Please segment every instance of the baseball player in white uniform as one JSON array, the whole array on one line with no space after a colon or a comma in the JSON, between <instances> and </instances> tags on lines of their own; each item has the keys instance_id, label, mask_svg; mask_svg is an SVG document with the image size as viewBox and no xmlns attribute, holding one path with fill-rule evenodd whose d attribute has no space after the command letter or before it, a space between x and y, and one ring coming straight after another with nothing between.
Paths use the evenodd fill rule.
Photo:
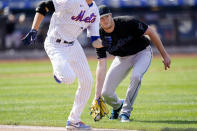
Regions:
<instances>
[{"instance_id":1,"label":"baseball player in white uniform","mask_svg":"<svg viewBox=\"0 0 197 131\"><path fill-rule=\"evenodd\" d=\"M41 2L36 9L36 14L33 23L32 28L29 33L25 36L23 40L24 44L28 45L32 43L36 38L37 33L39 26L47 12L53 12L52 17L50 23L50 25L44 45L47 54L52 64L54 75L55 80L59 83L72 84L77 76L79 83L74 102L73 107L68 118L66 129L90 129L90 127L81 122L80 117L83 110L88 100L91 93L92 86L93 80L89 67L87 59L81 46L77 39L77 38L81 33L84 29L87 29L87 35L92 38L93 45L94 47L94 42L100 40L99 31L99 27L100 17L97 5L95 3L93 0L47 0L49 1Z\"/></svg>"}]
</instances>

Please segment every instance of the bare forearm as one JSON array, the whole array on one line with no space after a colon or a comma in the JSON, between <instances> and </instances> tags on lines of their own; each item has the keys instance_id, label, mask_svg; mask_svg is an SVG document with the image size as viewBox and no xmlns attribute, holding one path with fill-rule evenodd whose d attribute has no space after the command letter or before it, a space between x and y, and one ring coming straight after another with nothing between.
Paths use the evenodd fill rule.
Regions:
<instances>
[{"instance_id":1,"label":"bare forearm","mask_svg":"<svg viewBox=\"0 0 197 131\"><path fill-rule=\"evenodd\" d=\"M53 12L51 13L55 12L55 8L52 0L48 0L41 2L36 9L36 12L32 26L32 29L38 30L40 25L43 20L45 16L48 12Z\"/></svg>"},{"instance_id":2,"label":"bare forearm","mask_svg":"<svg viewBox=\"0 0 197 131\"><path fill-rule=\"evenodd\" d=\"M149 28L149 34L148 34L154 45L156 46L160 53L163 58L166 57L167 53L163 45L161 40L160 39L160 38L157 33L153 30Z\"/></svg>"},{"instance_id":3,"label":"bare forearm","mask_svg":"<svg viewBox=\"0 0 197 131\"><path fill-rule=\"evenodd\" d=\"M106 70L106 60L103 60L99 61L97 66L96 73L96 85L95 94L95 98L98 99L101 95L102 90L104 81L105 80L106 72L107 68Z\"/></svg>"},{"instance_id":4,"label":"bare forearm","mask_svg":"<svg viewBox=\"0 0 197 131\"><path fill-rule=\"evenodd\" d=\"M40 14L41 13L36 13L36 14L33 21L32 28L33 29L37 30L38 31L40 25L44 18L44 15Z\"/></svg>"},{"instance_id":5,"label":"bare forearm","mask_svg":"<svg viewBox=\"0 0 197 131\"><path fill-rule=\"evenodd\" d=\"M145 33L145 35L148 35L152 41L155 46L156 46L160 53L163 58L163 63L166 71L169 67L170 68L171 61L170 57L166 51L158 35L154 30L149 27Z\"/></svg>"}]
</instances>

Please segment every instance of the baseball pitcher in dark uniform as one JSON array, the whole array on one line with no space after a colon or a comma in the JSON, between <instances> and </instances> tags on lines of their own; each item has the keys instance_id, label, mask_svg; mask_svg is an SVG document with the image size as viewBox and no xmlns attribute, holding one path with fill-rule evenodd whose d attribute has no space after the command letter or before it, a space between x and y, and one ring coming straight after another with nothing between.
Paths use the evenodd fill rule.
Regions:
<instances>
[{"instance_id":1,"label":"baseball pitcher in dark uniform","mask_svg":"<svg viewBox=\"0 0 197 131\"><path fill-rule=\"evenodd\" d=\"M97 54L98 58L98 63L96 73L96 88L95 99L99 98L102 94L106 102L106 103L113 107L110 119L116 119L120 116L121 122L129 122L129 118L132 110L133 110L133 105L139 89L140 87L143 76L148 69L151 63L152 59L152 50L150 45L150 39L155 46L156 46L160 53L163 59L163 63L166 71L170 66L171 61L168 54L164 48L162 43L157 33L150 27L144 23L135 19L130 16L123 16L112 18L112 15L108 7L103 5L99 7L100 16L100 23L101 27L100 30L100 34L102 41L102 47L96 49ZM122 80L126 77L128 73L133 68L132 74L126 96L125 100L120 100L116 94L115 91L118 86ZM115 57L106 75L106 51L110 54L115 56ZM145 35L149 36L149 40Z\"/></svg>"}]
</instances>

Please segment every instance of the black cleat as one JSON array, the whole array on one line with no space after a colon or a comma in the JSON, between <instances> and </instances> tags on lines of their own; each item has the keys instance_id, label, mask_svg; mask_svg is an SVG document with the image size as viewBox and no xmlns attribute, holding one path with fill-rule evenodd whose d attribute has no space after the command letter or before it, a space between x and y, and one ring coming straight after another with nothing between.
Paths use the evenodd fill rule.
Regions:
<instances>
[{"instance_id":1,"label":"black cleat","mask_svg":"<svg viewBox=\"0 0 197 131\"><path fill-rule=\"evenodd\" d=\"M120 108L116 110L112 110L111 117L110 115L110 120L117 119L118 119L120 110L121 110L124 102L124 101L123 99L122 104Z\"/></svg>"}]
</instances>

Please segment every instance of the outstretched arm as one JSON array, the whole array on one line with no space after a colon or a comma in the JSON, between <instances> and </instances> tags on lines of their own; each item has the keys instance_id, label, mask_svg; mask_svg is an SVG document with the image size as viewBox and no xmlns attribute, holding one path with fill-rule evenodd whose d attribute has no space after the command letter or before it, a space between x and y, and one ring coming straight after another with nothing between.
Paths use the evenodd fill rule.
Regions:
<instances>
[{"instance_id":1,"label":"outstretched arm","mask_svg":"<svg viewBox=\"0 0 197 131\"><path fill-rule=\"evenodd\" d=\"M155 32L157 31L155 31L150 27L149 26L144 35L148 35L152 41L155 46L156 46L160 53L163 59L163 63L166 71L169 67L170 68L171 61L170 57L166 51L157 33Z\"/></svg>"},{"instance_id":2,"label":"outstretched arm","mask_svg":"<svg viewBox=\"0 0 197 131\"><path fill-rule=\"evenodd\" d=\"M25 45L29 45L34 41L35 41L39 27L44 18L45 15L50 11L50 12L54 12L55 10L52 0L48 0L50 1L42 2L40 3L36 9L36 13L34 18L31 30L29 32L22 40Z\"/></svg>"},{"instance_id":3,"label":"outstretched arm","mask_svg":"<svg viewBox=\"0 0 197 131\"><path fill-rule=\"evenodd\" d=\"M102 88L103 88L103 84L105 79L106 71L106 57L101 57L103 58L99 57L102 55L100 53L100 56L98 56L98 62L96 72L96 81L95 98L93 100L91 107L90 106L91 113L90 113L94 120L95 121L99 121L103 117L109 113L109 111L101 96Z\"/></svg>"},{"instance_id":4,"label":"outstretched arm","mask_svg":"<svg viewBox=\"0 0 197 131\"><path fill-rule=\"evenodd\" d=\"M45 15L50 11L50 12L54 12L55 10L54 4L53 4L52 0L48 0L50 1L42 2L40 3L36 9L36 13L33 21L32 28L33 29L38 30L39 27L44 18Z\"/></svg>"},{"instance_id":5,"label":"outstretched arm","mask_svg":"<svg viewBox=\"0 0 197 131\"><path fill-rule=\"evenodd\" d=\"M107 114L109 113L109 111L101 96L101 94L105 78L106 74L106 68L107 70L106 65L107 65L106 62L106 58L101 58L97 60L99 61L98 62L96 72L96 81L95 94L95 98L93 100L91 107L90 106L91 111L91 115L95 121L98 121Z\"/></svg>"},{"instance_id":6,"label":"outstretched arm","mask_svg":"<svg viewBox=\"0 0 197 131\"><path fill-rule=\"evenodd\" d=\"M32 28L33 29L37 31L38 31L40 25L44 18L44 15L40 14L41 13L36 13L33 21Z\"/></svg>"},{"instance_id":7,"label":"outstretched arm","mask_svg":"<svg viewBox=\"0 0 197 131\"><path fill-rule=\"evenodd\" d=\"M107 58L101 58L103 59L98 59L98 62L96 72L96 80L95 95L95 99L99 99L97 98L101 97L102 87L103 89L103 84L105 79L107 67L105 66L107 66L106 59Z\"/></svg>"}]
</instances>

